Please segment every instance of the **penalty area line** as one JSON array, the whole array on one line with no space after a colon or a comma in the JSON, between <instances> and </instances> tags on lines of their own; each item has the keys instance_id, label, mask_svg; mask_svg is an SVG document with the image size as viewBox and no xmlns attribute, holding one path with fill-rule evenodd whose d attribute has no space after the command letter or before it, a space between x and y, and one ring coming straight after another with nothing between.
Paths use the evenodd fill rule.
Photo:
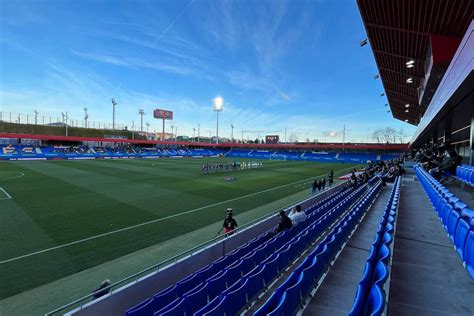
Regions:
<instances>
[{"instance_id":1,"label":"penalty area line","mask_svg":"<svg viewBox=\"0 0 474 316\"><path fill-rule=\"evenodd\" d=\"M0 261L0 265L3 264L34 256L40 254L48 252L89 241L118 233L151 224L171 219L180 216L188 214L212 207L235 201L245 198L257 195L300 183L315 178L313 177L304 179L272 188L267 189L257 192L252 193L242 196L234 198L228 200L197 208L178 213L146 222L130 226L115 230L105 233L93 236L79 240L56 246L19 256L12 258ZM337 171L341 171L353 168L353 167L342 169Z\"/></svg>"}]
</instances>

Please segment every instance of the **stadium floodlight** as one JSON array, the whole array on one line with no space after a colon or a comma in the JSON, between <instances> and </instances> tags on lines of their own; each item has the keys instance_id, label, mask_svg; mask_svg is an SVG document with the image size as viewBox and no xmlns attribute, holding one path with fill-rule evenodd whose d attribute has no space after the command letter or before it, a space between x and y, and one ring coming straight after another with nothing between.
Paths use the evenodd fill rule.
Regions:
<instances>
[{"instance_id":1,"label":"stadium floodlight","mask_svg":"<svg viewBox=\"0 0 474 316\"><path fill-rule=\"evenodd\" d=\"M146 121L147 133L149 133L149 130L150 124L151 123L147 122Z\"/></svg>"},{"instance_id":2,"label":"stadium floodlight","mask_svg":"<svg viewBox=\"0 0 474 316\"><path fill-rule=\"evenodd\" d=\"M143 117L145 114L144 110L143 109L139 109L139 115L141 116L141 120L140 131L143 132Z\"/></svg>"},{"instance_id":3,"label":"stadium floodlight","mask_svg":"<svg viewBox=\"0 0 474 316\"><path fill-rule=\"evenodd\" d=\"M375 80L379 78L380 77L379 74L376 74L374 77Z\"/></svg>"},{"instance_id":4,"label":"stadium floodlight","mask_svg":"<svg viewBox=\"0 0 474 316\"><path fill-rule=\"evenodd\" d=\"M414 78L411 77L407 78L406 83L413 83L413 79Z\"/></svg>"},{"instance_id":5,"label":"stadium floodlight","mask_svg":"<svg viewBox=\"0 0 474 316\"><path fill-rule=\"evenodd\" d=\"M409 108L410 106L410 104L406 104L405 107L405 108Z\"/></svg>"},{"instance_id":6,"label":"stadium floodlight","mask_svg":"<svg viewBox=\"0 0 474 316\"><path fill-rule=\"evenodd\" d=\"M87 126L88 116L89 118L88 113L87 111L89 110L86 108L84 108L84 126L85 128L89 127Z\"/></svg>"},{"instance_id":7,"label":"stadium floodlight","mask_svg":"<svg viewBox=\"0 0 474 316\"><path fill-rule=\"evenodd\" d=\"M381 97L385 96L385 93L384 92L380 94Z\"/></svg>"},{"instance_id":8,"label":"stadium floodlight","mask_svg":"<svg viewBox=\"0 0 474 316\"><path fill-rule=\"evenodd\" d=\"M385 106L386 108L388 105L388 103L386 103Z\"/></svg>"},{"instance_id":9,"label":"stadium floodlight","mask_svg":"<svg viewBox=\"0 0 474 316\"><path fill-rule=\"evenodd\" d=\"M113 108L113 116L112 129L115 130L115 110L117 103L113 97L111 100Z\"/></svg>"},{"instance_id":10,"label":"stadium floodlight","mask_svg":"<svg viewBox=\"0 0 474 316\"><path fill-rule=\"evenodd\" d=\"M360 41L359 45L360 43L360 47L362 47L368 44L368 42L367 38L365 39L361 41Z\"/></svg>"},{"instance_id":11,"label":"stadium floodlight","mask_svg":"<svg viewBox=\"0 0 474 316\"><path fill-rule=\"evenodd\" d=\"M38 112L35 108L34 112L35 116L35 125L37 125L37 120Z\"/></svg>"},{"instance_id":12,"label":"stadium floodlight","mask_svg":"<svg viewBox=\"0 0 474 316\"><path fill-rule=\"evenodd\" d=\"M387 113L390 113L390 110L388 110Z\"/></svg>"},{"instance_id":13,"label":"stadium floodlight","mask_svg":"<svg viewBox=\"0 0 474 316\"><path fill-rule=\"evenodd\" d=\"M409 111L409 109L407 109L406 108L405 113L408 113Z\"/></svg>"},{"instance_id":14,"label":"stadium floodlight","mask_svg":"<svg viewBox=\"0 0 474 316\"><path fill-rule=\"evenodd\" d=\"M413 68L415 64L415 61L412 59L407 62L406 63L406 67L409 68Z\"/></svg>"},{"instance_id":15,"label":"stadium floodlight","mask_svg":"<svg viewBox=\"0 0 474 316\"><path fill-rule=\"evenodd\" d=\"M231 124L231 142L233 142L233 134L234 126L235 125Z\"/></svg>"},{"instance_id":16,"label":"stadium floodlight","mask_svg":"<svg viewBox=\"0 0 474 316\"><path fill-rule=\"evenodd\" d=\"M223 110L223 106L224 100L222 97L218 96L212 100L213 102L213 108L215 112L216 110L216 144L220 143L219 142L219 133L218 135L219 129L219 112Z\"/></svg>"},{"instance_id":17,"label":"stadium floodlight","mask_svg":"<svg viewBox=\"0 0 474 316\"><path fill-rule=\"evenodd\" d=\"M405 118L405 122L408 122L410 120L406 119Z\"/></svg>"}]
</instances>

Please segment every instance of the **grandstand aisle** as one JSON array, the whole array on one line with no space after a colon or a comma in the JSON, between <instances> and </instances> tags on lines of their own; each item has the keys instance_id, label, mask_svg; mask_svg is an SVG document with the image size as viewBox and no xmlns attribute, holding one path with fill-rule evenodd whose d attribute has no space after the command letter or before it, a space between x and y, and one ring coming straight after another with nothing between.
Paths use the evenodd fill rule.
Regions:
<instances>
[{"instance_id":1,"label":"grandstand aisle","mask_svg":"<svg viewBox=\"0 0 474 316\"><path fill-rule=\"evenodd\" d=\"M332 268L329 270L328 274L303 313L304 316L315 315L347 315L351 309L360 279L376 232L387 203L392 186L389 184L387 188L383 188L374 204L360 224Z\"/></svg>"},{"instance_id":2,"label":"grandstand aisle","mask_svg":"<svg viewBox=\"0 0 474 316\"><path fill-rule=\"evenodd\" d=\"M474 282L464 268L458 255L454 249L424 191L417 179L413 181L413 175L405 175L401 192L394 246L388 305L388 315L407 315L411 314L424 315L474 315L474 301L473 296Z\"/></svg>"}]
</instances>

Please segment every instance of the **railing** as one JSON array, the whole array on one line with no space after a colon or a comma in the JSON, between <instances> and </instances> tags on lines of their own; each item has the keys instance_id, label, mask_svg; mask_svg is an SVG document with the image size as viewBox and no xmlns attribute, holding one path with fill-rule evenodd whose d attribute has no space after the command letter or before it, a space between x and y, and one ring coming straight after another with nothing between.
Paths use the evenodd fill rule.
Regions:
<instances>
[{"instance_id":1,"label":"railing","mask_svg":"<svg viewBox=\"0 0 474 316\"><path fill-rule=\"evenodd\" d=\"M47 116L31 114L27 114L11 112L4 112L0 111L0 122L12 123L19 124L27 124L48 126L57 127L64 127L66 124L70 127L87 128L94 129L119 130L140 131L140 126L119 124L115 124L115 129L112 123L99 122L86 120L69 119L65 120L65 118ZM143 126L143 131L145 132L147 128L146 126Z\"/></svg>"},{"instance_id":2,"label":"railing","mask_svg":"<svg viewBox=\"0 0 474 316\"><path fill-rule=\"evenodd\" d=\"M119 289L139 282L143 278L153 273L160 272L163 268L176 263L181 260L190 257L199 252L204 250L220 241L227 239L226 235L222 235L211 239L190 249L134 274L127 277L103 289L104 290L110 290L110 294ZM84 305L93 301L94 299L94 292L87 295L45 314L45 316L55 315L59 313L65 313L74 309L82 309ZM243 231L273 216L282 210L287 210L297 204L301 204L318 196L314 195L307 198L293 202L270 213L262 216L236 229L236 233ZM352 167L336 171L335 174L342 175L349 169L360 167L358 166ZM336 188L344 183L344 181L336 181L332 188ZM326 177L323 175L314 177L316 179Z\"/></svg>"}]
</instances>

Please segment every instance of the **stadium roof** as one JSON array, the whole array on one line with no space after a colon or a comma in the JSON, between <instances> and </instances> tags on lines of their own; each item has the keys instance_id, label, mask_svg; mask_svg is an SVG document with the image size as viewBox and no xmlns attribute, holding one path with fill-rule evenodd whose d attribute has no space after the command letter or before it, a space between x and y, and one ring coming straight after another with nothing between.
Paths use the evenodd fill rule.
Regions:
<instances>
[{"instance_id":1,"label":"stadium roof","mask_svg":"<svg viewBox=\"0 0 474 316\"><path fill-rule=\"evenodd\" d=\"M464 34L473 18L474 1L470 0L396 0L389 1L357 0L359 8L374 55L379 72L393 117L417 126L424 113L456 49L460 39ZM442 66L434 67L429 64L439 58ZM435 59L431 53L436 49L438 50ZM437 79L430 83L430 74L432 79ZM410 60L412 66L408 67Z\"/></svg>"},{"instance_id":2,"label":"stadium roof","mask_svg":"<svg viewBox=\"0 0 474 316\"><path fill-rule=\"evenodd\" d=\"M389 150L404 151L408 150L408 144L362 144L348 143L344 144L340 143L328 143L308 144L304 143L292 144L277 144L225 143L221 143L217 144L213 143L193 142L146 140L136 140L113 138L95 138L68 136L43 135L33 134L0 133L0 138L33 139L48 141L71 142L97 142L120 143L150 145L191 146L200 147L247 148L264 149L266 148L271 149L278 148L291 150L292 149L302 149L311 150L315 149L328 150L334 149L373 150Z\"/></svg>"}]
</instances>

